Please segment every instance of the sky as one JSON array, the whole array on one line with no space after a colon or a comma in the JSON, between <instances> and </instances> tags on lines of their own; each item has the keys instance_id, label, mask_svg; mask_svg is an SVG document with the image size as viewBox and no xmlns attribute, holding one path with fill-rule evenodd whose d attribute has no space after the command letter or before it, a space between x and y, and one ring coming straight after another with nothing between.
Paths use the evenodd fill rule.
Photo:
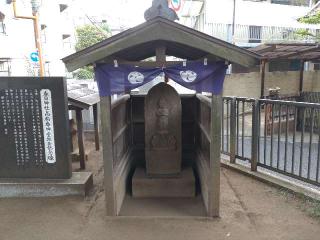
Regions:
<instances>
[{"instance_id":1,"label":"sky","mask_svg":"<svg viewBox=\"0 0 320 240\"><path fill-rule=\"evenodd\" d=\"M127 27L132 27L144 22L144 11L151 6L153 0L74 0L73 3L76 6L82 11L91 16L100 15L106 15L109 21L113 23L120 22Z\"/></svg>"}]
</instances>

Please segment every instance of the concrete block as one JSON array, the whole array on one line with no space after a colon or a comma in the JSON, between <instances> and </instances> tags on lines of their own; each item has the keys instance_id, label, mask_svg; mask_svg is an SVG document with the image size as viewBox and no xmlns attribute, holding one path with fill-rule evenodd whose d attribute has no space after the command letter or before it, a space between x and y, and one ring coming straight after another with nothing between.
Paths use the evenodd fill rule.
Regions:
<instances>
[{"instance_id":1,"label":"concrete block","mask_svg":"<svg viewBox=\"0 0 320 240\"><path fill-rule=\"evenodd\" d=\"M181 173L178 177L164 178L165 177L158 178L152 177L148 177L145 170L146 169L138 168L135 171L132 181L132 191L133 197L138 198L146 198L179 197L195 197L195 179L194 174L192 168L183 169Z\"/></svg>"},{"instance_id":2,"label":"concrete block","mask_svg":"<svg viewBox=\"0 0 320 240\"><path fill-rule=\"evenodd\" d=\"M70 179L57 180L53 179L0 179L0 198L23 197L46 197L69 196L86 196L92 187L93 185L93 174L90 172L73 172Z\"/></svg>"}]
</instances>

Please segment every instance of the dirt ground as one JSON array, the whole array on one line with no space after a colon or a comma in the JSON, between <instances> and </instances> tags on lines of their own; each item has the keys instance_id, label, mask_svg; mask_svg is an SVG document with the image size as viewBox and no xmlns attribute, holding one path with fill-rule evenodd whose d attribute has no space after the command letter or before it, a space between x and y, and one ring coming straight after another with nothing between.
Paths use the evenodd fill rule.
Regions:
<instances>
[{"instance_id":1,"label":"dirt ground","mask_svg":"<svg viewBox=\"0 0 320 240\"><path fill-rule=\"evenodd\" d=\"M211 239L235 239L239 240L260 239L316 240L320 238L320 220L309 216L305 211L301 210L301 199L289 198L279 190L237 173L225 169L221 169L221 218L213 220L204 219L195 217L129 217L109 218L105 216L104 201L104 194L102 184L103 174L101 158L101 153L93 152L89 157L88 168L94 172L95 188L88 198L75 197L26 199L0 199L0 240L87 240L105 239L120 240L128 239L133 240L149 239L156 240L170 239L181 240L194 239L198 240ZM78 167L78 163L74 163L74 168Z\"/></svg>"}]
</instances>

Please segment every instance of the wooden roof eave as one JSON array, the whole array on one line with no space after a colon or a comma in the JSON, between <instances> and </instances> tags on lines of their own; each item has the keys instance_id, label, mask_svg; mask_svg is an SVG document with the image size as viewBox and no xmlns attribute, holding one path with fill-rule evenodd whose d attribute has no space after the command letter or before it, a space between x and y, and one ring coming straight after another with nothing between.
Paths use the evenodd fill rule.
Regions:
<instances>
[{"instance_id":1,"label":"wooden roof eave","mask_svg":"<svg viewBox=\"0 0 320 240\"><path fill-rule=\"evenodd\" d=\"M68 70L73 71L79 68L99 61L126 49L127 48L153 41L161 41L179 43L194 49L198 49L216 57L244 66L249 67L258 64L258 60L260 59L260 55L246 50L231 44L194 30L179 24L165 20L160 18L143 24L139 26L114 36L88 48L64 58L63 60Z\"/></svg>"}]
</instances>

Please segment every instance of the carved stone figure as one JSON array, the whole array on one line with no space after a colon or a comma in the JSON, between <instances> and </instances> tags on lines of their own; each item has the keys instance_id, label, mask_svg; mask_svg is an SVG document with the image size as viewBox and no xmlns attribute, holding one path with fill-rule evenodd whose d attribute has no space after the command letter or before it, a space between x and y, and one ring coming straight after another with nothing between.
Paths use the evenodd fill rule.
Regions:
<instances>
[{"instance_id":1,"label":"carved stone figure","mask_svg":"<svg viewBox=\"0 0 320 240\"><path fill-rule=\"evenodd\" d=\"M169 8L169 5L167 0L153 0L152 5L152 7L146 10L144 16L146 21L147 21L159 16L170 20L172 21L179 20L179 19L176 13L173 9Z\"/></svg>"},{"instance_id":2,"label":"carved stone figure","mask_svg":"<svg viewBox=\"0 0 320 240\"><path fill-rule=\"evenodd\" d=\"M156 113L158 119L157 120L158 124L157 125L157 130L156 128L157 133L152 137L151 142L151 148L154 150L174 150L178 147L176 146L177 142L176 137L170 134L169 131L169 125L168 127L169 119L169 111L167 103L163 96L161 97L158 102L158 109Z\"/></svg>"},{"instance_id":3,"label":"carved stone figure","mask_svg":"<svg viewBox=\"0 0 320 240\"><path fill-rule=\"evenodd\" d=\"M173 87L165 83L159 83L150 90L145 100L145 139L146 147L145 151L146 155L146 168L148 176L159 176L178 175L181 170L181 100L178 94Z\"/></svg>"}]
</instances>

